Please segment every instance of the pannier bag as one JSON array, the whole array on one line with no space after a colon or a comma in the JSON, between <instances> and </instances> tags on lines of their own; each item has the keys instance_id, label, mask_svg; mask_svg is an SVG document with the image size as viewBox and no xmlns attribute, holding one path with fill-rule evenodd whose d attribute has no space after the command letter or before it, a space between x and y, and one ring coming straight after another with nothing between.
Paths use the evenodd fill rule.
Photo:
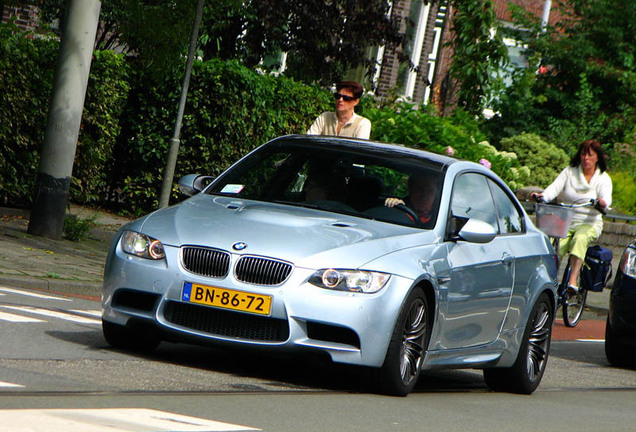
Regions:
<instances>
[{"instance_id":1,"label":"pannier bag","mask_svg":"<svg viewBox=\"0 0 636 432\"><path fill-rule=\"evenodd\" d=\"M612 276L612 269L611 265L612 257L612 251L606 248L596 245L588 248L585 259L585 262L581 271L581 278L587 286L588 290L597 292L601 292Z\"/></svg>"}]
</instances>

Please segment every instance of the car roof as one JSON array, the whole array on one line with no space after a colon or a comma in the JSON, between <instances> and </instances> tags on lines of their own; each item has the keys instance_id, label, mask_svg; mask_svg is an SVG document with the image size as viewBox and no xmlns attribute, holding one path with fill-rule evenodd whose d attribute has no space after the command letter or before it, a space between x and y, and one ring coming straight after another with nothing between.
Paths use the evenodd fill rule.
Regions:
<instances>
[{"instance_id":1,"label":"car roof","mask_svg":"<svg viewBox=\"0 0 636 432\"><path fill-rule=\"evenodd\" d=\"M394 159L407 159L411 160L416 159L430 166L434 166L440 171L445 171L451 165L461 161L454 158L422 150L408 147L398 144L392 144L362 139L343 137L312 135L287 135L272 140L265 144L266 146L289 145L294 145L311 146L325 148L340 149L348 151L358 151L365 154L373 154Z\"/></svg>"}]
</instances>

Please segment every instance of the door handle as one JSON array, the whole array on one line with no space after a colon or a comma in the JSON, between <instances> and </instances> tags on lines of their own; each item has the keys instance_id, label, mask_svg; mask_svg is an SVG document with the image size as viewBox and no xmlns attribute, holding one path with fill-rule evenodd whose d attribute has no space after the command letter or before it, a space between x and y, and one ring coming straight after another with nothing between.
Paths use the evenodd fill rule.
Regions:
<instances>
[{"instance_id":1,"label":"door handle","mask_svg":"<svg viewBox=\"0 0 636 432\"><path fill-rule=\"evenodd\" d=\"M509 265L514 261L514 256L509 254L506 252L504 252L501 259L502 263Z\"/></svg>"}]
</instances>

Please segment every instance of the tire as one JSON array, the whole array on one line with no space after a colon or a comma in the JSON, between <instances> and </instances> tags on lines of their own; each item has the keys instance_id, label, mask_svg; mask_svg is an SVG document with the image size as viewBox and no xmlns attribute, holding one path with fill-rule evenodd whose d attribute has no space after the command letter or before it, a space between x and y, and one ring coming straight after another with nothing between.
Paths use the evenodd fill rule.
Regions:
<instances>
[{"instance_id":1,"label":"tire","mask_svg":"<svg viewBox=\"0 0 636 432\"><path fill-rule=\"evenodd\" d=\"M406 396L414 389L424 361L431 328L429 321L430 315L427 300L421 288L415 288L409 295L403 304L394 329L383 366L377 372L377 379L380 392L384 394L396 396Z\"/></svg>"},{"instance_id":2,"label":"tire","mask_svg":"<svg viewBox=\"0 0 636 432\"><path fill-rule=\"evenodd\" d=\"M108 344L112 347L118 349L130 350L141 353L148 353L157 348L161 340L157 331L148 326L123 326L102 320L102 328L103 334Z\"/></svg>"},{"instance_id":3,"label":"tire","mask_svg":"<svg viewBox=\"0 0 636 432\"><path fill-rule=\"evenodd\" d=\"M566 327L575 327L580 320L583 313L586 302L587 294L587 289L582 286L580 276L579 276L577 284L579 287L579 292L576 294L570 294L565 291L564 301L562 307L563 317L564 323ZM564 287L567 287L567 278L564 277ZM569 279L569 272L568 277Z\"/></svg>"},{"instance_id":4,"label":"tire","mask_svg":"<svg viewBox=\"0 0 636 432\"><path fill-rule=\"evenodd\" d=\"M540 383L546 367L549 355L551 335L554 318L554 310L547 294L543 292L538 299L533 308L524 332L522 342L514 364L507 368L496 368L484 369L484 377L487 385L494 390L520 394L530 394L536 390Z\"/></svg>"}]
</instances>

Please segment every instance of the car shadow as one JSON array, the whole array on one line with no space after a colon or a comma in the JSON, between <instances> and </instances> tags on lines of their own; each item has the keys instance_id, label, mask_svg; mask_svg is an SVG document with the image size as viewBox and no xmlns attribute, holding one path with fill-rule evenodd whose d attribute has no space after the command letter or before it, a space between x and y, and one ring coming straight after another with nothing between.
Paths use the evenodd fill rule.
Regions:
<instances>
[{"instance_id":1,"label":"car shadow","mask_svg":"<svg viewBox=\"0 0 636 432\"><path fill-rule=\"evenodd\" d=\"M237 391L254 392L277 388L281 390L326 391L357 393L377 393L374 383L374 369L350 365L333 363L327 354L315 353L282 353L259 349L245 349L233 347L203 346L178 343L162 342L156 350L150 353L139 353L111 348L104 339L101 330L74 332L51 331L46 333L56 339L80 345L91 351L111 351L150 361L224 374L256 379L265 385L237 383L229 386ZM476 370L447 370L443 371L423 371L414 392L453 392L488 391L481 372Z\"/></svg>"}]
</instances>

